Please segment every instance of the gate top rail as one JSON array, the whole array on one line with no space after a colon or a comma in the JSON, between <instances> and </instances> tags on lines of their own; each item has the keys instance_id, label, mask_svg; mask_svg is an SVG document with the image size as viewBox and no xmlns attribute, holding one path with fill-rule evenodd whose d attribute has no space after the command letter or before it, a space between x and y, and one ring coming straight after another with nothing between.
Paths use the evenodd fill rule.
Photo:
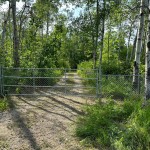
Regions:
<instances>
[{"instance_id":1,"label":"gate top rail","mask_svg":"<svg viewBox=\"0 0 150 150\"><path fill-rule=\"evenodd\" d=\"M66 68L19 68L7 67L3 67L3 69L9 69L20 70L24 70L22 69L27 70L33 70L31 69L36 70L69 70L74 71L81 70L92 71L90 70L96 71L99 69L84 69L80 68L76 69Z\"/></svg>"}]
</instances>

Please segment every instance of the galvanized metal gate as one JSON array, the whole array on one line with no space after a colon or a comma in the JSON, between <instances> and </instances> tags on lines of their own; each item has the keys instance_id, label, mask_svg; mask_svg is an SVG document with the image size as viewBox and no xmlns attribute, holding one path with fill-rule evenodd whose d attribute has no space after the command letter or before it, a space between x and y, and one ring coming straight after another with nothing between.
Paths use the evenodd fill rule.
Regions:
<instances>
[{"instance_id":1,"label":"galvanized metal gate","mask_svg":"<svg viewBox=\"0 0 150 150\"><path fill-rule=\"evenodd\" d=\"M75 70L77 69L64 69L44 68L9 68L1 67L0 76L1 94L14 95L47 95L58 94L62 95L63 94L67 95L82 96L94 97L98 96L99 93L98 88L99 85L98 80L98 70L96 69L88 69L90 70L81 69ZM83 76L82 72L87 75Z\"/></svg>"}]
</instances>

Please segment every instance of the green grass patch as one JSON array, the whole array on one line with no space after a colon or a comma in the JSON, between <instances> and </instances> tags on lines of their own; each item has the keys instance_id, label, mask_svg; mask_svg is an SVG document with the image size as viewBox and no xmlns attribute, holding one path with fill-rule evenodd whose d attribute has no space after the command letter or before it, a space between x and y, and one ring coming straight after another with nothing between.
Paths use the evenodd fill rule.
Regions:
<instances>
[{"instance_id":1,"label":"green grass patch","mask_svg":"<svg viewBox=\"0 0 150 150\"><path fill-rule=\"evenodd\" d=\"M4 98L0 98L0 111L4 111L9 109L11 106L11 104L9 100L5 97Z\"/></svg>"},{"instance_id":2,"label":"green grass patch","mask_svg":"<svg viewBox=\"0 0 150 150\"><path fill-rule=\"evenodd\" d=\"M66 81L67 84L75 84L75 82L73 78L67 78Z\"/></svg>"},{"instance_id":3,"label":"green grass patch","mask_svg":"<svg viewBox=\"0 0 150 150\"><path fill-rule=\"evenodd\" d=\"M93 145L98 148L110 149L121 150L149 150L150 148L150 135L149 137L150 129L150 106L144 107L146 108L141 108L141 104L142 104L141 100L134 99L130 98L121 103L117 103L111 100L104 104L105 103L98 103L94 105L85 107L85 115L80 117L78 120L76 128L76 135L82 139L80 140L85 142L83 143L89 143Z\"/></svg>"}]
</instances>

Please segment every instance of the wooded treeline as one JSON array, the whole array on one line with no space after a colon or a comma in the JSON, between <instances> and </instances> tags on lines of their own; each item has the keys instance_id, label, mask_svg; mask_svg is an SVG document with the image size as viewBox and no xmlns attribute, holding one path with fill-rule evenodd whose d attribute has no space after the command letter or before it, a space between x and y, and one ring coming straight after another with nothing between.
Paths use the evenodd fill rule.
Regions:
<instances>
[{"instance_id":1,"label":"wooded treeline","mask_svg":"<svg viewBox=\"0 0 150 150\"><path fill-rule=\"evenodd\" d=\"M146 71L145 85L150 84L149 77L149 47L149 5L150 5L148 0L83 0L57 0L53 1L49 0L36 0L36 2L32 4L30 0L23 0L23 6L21 10L18 10L16 6L17 0L9 0L8 10L4 11L0 6L1 16L1 22L0 27L1 35L0 39L1 43L0 48L0 62L3 66L10 67L24 67L47 68L77 68L78 64L82 63L82 67L101 68L103 74L131 74L135 75L133 78L133 85L135 89L137 89L138 75ZM1 0L1 6L7 1ZM146 92L150 94L150 89L146 88ZM80 7L81 12L78 16L77 13ZM146 97L150 97L149 94L146 94ZM145 57L147 61L145 66ZM70 9L71 6L75 9Z\"/></svg>"}]
</instances>

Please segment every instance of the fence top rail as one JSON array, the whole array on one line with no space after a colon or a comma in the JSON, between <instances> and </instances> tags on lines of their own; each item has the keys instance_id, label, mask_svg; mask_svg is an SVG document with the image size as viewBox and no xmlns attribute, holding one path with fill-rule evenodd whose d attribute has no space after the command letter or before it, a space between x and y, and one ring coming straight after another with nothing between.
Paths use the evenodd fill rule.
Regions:
<instances>
[{"instance_id":1,"label":"fence top rail","mask_svg":"<svg viewBox=\"0 0 150 150\"><path fill-rule=\"evenodd\" d=\"M111 76L118 77L116 76L121 77L119 76L126 77L124 76L128 77L139 76L144 76L144 74L134 75L133 74L131 75L123 74L125 75L119 74L121 75L117 74L119 75L109 74L102 74L102 76L106 77L107 76Z\"/></svg>"},{"instance_id":2,"label":"fence top rail","mask_svg":"<svg viewBox=\"0 0 150 150\"><path fill-rule=\"evenodd\" d=\"M88 69L80 68L76 69L66 68L17 68L7 67L3 67L3 69L7 69L18 70L65 70L74 71L81 70L85 71L83 70L88 71L92 71L90 70L95 71L99 70L97 69Z\"/></svg>"},{"instance_id":3,"label":"fence top rail","mask_svg":"<svg viewBox=\"0 0 150 150\"><path fill-rule=\"evenodd\" d=\"M85 78L71 77L63 77L65 78L59 77L55 77L53 76L51 77L52 76L48 77L36 76L2 76L5 78L9 78L22 79L64 79L62 80L69 79L73 79L84 80L88 79L86 80L90 79L88 80L95 80L98 78Z\"/></svg>"}]
</instances>

